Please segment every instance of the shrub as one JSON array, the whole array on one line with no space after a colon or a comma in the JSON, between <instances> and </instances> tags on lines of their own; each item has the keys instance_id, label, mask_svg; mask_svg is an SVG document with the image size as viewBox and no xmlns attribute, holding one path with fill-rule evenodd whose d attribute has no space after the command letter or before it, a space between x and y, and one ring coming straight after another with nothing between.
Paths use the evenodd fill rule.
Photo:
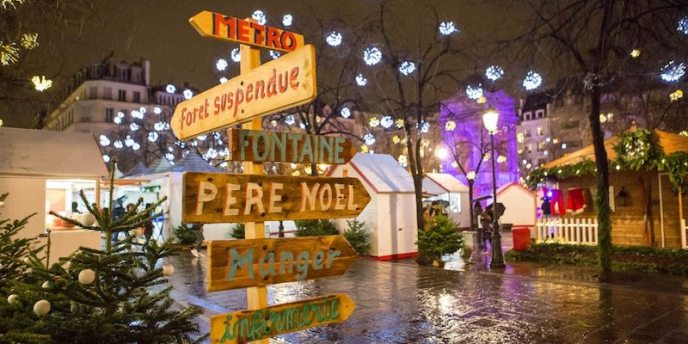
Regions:
<instances>
[{"instance_id":1,"label":"shrub","mask_svg":"<svg viewBox=\"0 0 688 344\"><path fill-rule=\"evenodd\" d=\"M230 235L232 238L237 239L245 239L245 227L244 223L238 223L232 226L232 231Z\"/></svg>"},{"instance_id":2,"label":"shrub","mask_svg":"<svg viewBox=\"0 0 688 344\"><path fill-rule=\"evenodd\" d=\"M187 224L182 222L179 226L173 227L173 233L177 243L183 245L191 245L196 243L196 235L195 231L199 225L191 224Z\"/></svg>"},{"instance_id":3,"label":"shrub","mask_svg":"<svg viewBox=\"0 0 688 344\"><path fill-rule=\"evenodd\" d=\"M295 235L298 237L313 236L334 235L338 235L339 233L334 224L334 223L328 220L301 220L295 222L297 229Z\"/></svg>"},{"instance_id":4,"label":"shrub","mask_svg":"<svg viewBox=\"0 0 688 344\"><path fill-rule=\"evenodd\" d=\"M363 256L367 256L369 253L371 247L369 239L369 234L365 227L365 222L359 221L354 219L352 220L347 220L347 224L349 229L344 231L343 235L354 249L358 255Z\"/></svg>"},{"instance_id":5,"label":"shrub","mask_svg":"<svg viewBox=\"0 0 688 344\"><path fill-rule=\"evenodd\" d=\"M439 214L431 220L427 230L419 230L417 243L420 256L418 260L419 264L426 264L435 260L440 261L442 256L447 254L451 254L459 250L463 247L463 239L462 234L456 231L456 225L452 222L450 218L443 214Z\"/></svg>"}]
</instances>

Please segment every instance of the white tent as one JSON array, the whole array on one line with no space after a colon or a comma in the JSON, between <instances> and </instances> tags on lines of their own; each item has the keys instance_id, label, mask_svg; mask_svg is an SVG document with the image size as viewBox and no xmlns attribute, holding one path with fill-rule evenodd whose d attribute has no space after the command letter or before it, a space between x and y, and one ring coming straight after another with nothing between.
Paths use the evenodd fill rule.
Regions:
<instances>
[{"instance_id":1,"label":"white tent","mask_svg":"<svg viewBox=\"0 0 688 344\"><path fill-rule=\"evenodd\" d=\"M371 243L371 255L381 260L405 258L417 255L417 223L416 218L414 189L412 177L392 156L384 154L359 154L355 155L349 163L336 166L329 171L328 175L334 177L342 177L345 173L350 177L359 178L371 196L371 201L356 219L365 222L370 233ZM337 220L340 229L346 229L347 225L344 220Z\"/></svg>"},{"instance_id":2,"label":"white tent","mask_svg":"<svg viewBox=\"0 0 688 344\"><path fill-rule=\"evenodd\" d=\"M509 183L497 189L497 202L502 203L505 207L505 211L499 221L504 224L511 224L515 227L534 227L536 220L537 201L535 192L529 190L517 183ZM487 202L492 203L491 200Z\"/></svg>"},{"instance_id":3,"label":"white tent","mask_svg":"<svg viewBox=\"0 0 688 344\"><path fill-rule=\"evenodd\" d=\"M21 233L22 237L35 237L43 233L54 225L46 211L52 210L71 215L71 202L80 202L77 196L78 189L86 189L93 202L99 195L99 180L108 174L95 138L90 134L44 131L1 127L0 133L0 193L10 193L5 205L0 211L3 218L19 219L36 212ZM51 235L51 258L65 254L71 254L78 246L100 247L100 233L80 230L53 231Z\"/></svg>"},{"instance_id":4,"label":"white tent","mask_svg":"<svg viewBox=\"0 0 688 344\"><path fill-rule=\"evenodd\" d=\"M427 201L442 201L447 202L448 206L446 210L451 219L460 227L470 227L470 206L469 202L468 187L450 174L444 173L427 173L423 179L423 193L431 196L426 198Z\"/></svg>"}]
</instances>

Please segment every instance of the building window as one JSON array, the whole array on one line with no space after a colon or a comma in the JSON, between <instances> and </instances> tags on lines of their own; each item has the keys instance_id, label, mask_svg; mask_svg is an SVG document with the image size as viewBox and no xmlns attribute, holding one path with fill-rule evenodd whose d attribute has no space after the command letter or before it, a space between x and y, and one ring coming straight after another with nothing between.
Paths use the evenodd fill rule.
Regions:
<instances>
[{"instance_id":1,"label":"building window","mask_svg":"<svg viewBox=\"0 0 688 344\"><path fill-rule=\"evenodd\" d=\"M542 141L544 142L539 142L537 145L537 150L538 152L542 152L545 151L546 142Z\"/></svg>"},{"instance_id":2,"label":"building window","mask_svg":"<svg viewBox=\"0 0 688 344\"><path fill-rule=\"evenodd\" d=\"M531 133L530 129L526 129L525 128L524 133L525 138L529 138L531 137Z\"/></svg>"},{"instance_id":3,"label":"building window","mask_svg":"<svg viewBox=\"0 0 688 344\"><path fill-rule=\"evenodd\" d=\"M140 103L140 92L135 92L137 91L133 92L133 102L138 103Z\"/></svg>"},{"instance_id":4,"label":"building window","mask_svg":"<svg viewBox=\"0 0 688 344\"><path fill-rule=\"evenodd\" d=\"M103 90L103 99L110 100L112 99L112 89L109 87L105 87Z\"/></svg>"},{"instance_id":5,"label":"building window","mask_svg":"<svg viewBox=\"0 0 688 344\"><path fill-rule=\"evenodd\" d=\"M126 101L126 90L118 90L118 100L121 101Z\"/></svg>"},{"instance_id":6,"label":"building window","mask_svg":"<svg viewBox=\"0 0 688 344\"><path fill-rule=\"evenodd\" d=\"M106 112L105 119L106 122L113 122L114 118L114 109L112 108L106 108Z\"/></svg>"},{"instance_id":7,"label":"building window","mask_svg":"<svg viewBox=\"0 0 688 344\"><path fill-rule=\"evenodd\" d=\"M544 129L541 127L537 127L536 130L538 136L543 136L544 134Z\"/></svg>"},{"instance_id":8,"label":"building window","mask_svg":"<svg viewBox=\"0 0 688 344\"><path fill-rule=\"evenodd\" d=\"M545 111L543 110L537 110L535 114L535 117L539 119L545 117Z\"/></svg>"},{"instance_id":9,"label":"building window","mask_svg":"<svg viewBox=\"0 0 688 344\"><path fill-rule=\"evenodd\" d=\"M526 121L531 120L532 114L531 112L525 112L523 116L524 116L524 121Z\"/></svg>"},{"instance_id":10,"label":"building window","mask_svg":"<svg viewBox=\"0 0 688 344\"><path fill-rule=\"evenodd\" d=\"M89 99L97 99L98 97L98 88L96 87L90 87L89 94Z\"/></svg>"},{"instance_id":11,"label":"building window","mask_svg":"<svg viewBox=\"0 0 688 344\"><path fill-rule=\"evenodd\" d=\"M526 148L526 153L532 153L532 144L529 144L526 146L527 150Z\"/></svg>"}]
</instances>

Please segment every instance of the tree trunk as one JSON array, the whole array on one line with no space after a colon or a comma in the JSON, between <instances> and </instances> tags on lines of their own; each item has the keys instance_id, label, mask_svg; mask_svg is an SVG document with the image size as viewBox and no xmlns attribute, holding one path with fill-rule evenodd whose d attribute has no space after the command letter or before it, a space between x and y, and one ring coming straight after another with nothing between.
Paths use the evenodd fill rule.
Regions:
<instances>
[{"instance_id":1,"label":"tree trunk","mask_svg":"<svg viewBox=\"0 0 688 344\"><path fill-rule=\"evenodd\" d=\"M423 175L413 175L414 188L415 194L416 214L418 227L418 232L424 229L423 207L422 202L423 193L422 188L422 183Z\"/></svg>"},{"instance_id":2,"label":"tree trunk","mask_svg":"<svg viewBox=\"0 0 688 344\"><path fill-rule=\"evenodd\" d=\"M591 94L591 111L589 117L592 133L593 144L597 171L597 195L596 199L598 227L598 261L600 269L599 280L603 282L609 280L611 276L612 244L611 237L611 220L610 215L611 211L609 201L609 178L608 159L604 144L604 134L601 127L600 120L600 111L601 87L595 79Z\"/></svg>"}]
</instances>

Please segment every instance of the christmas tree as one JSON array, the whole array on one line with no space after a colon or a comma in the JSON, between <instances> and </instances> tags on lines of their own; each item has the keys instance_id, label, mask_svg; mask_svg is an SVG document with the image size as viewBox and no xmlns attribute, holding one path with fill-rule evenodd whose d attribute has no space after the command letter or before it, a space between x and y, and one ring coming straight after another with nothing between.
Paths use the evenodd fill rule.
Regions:
<instances>
[{"instance_id":1,"label":"christmas tree","mask_svg":"<svg viewBox=\"0 0 688 344\"><path fill-rule=\"evenodd\" d=\"M89 205L82 191L81 198L87 206L88 212L96 218L96 222L90 225L52 213L65 221L86 229L105 233L105 250L82 248L72 255L48 266L34 254L21 261L29 269L31 278L14 281L9 287L14 299L0 304L0 312L26 320L17 327L22 340L9 342L40 342L47 337L51 343L193 343L204 341L206 337L201 336L195 318L202 311L195 307L184 307L175 303L170 294L172 287L166 285L165 277L174 273L174 267L170 264L162 264L163 259L176 255L180 248L169 240L159 245L154 239L146 245L136 244L132 238L112 244L113 233L127 232L140 227L160 214L155 214L154 209L163 202L165 197L142 211L129 211L119 218L114 218L111 213L114 189L114 162L110 174L109 207L101 209L95 204ZM6 329L4 333L10 333L12 329ZM0 246L0 254L5 250ZM137 207L143 202L139 199Z\"/></svg>"}]
</instances>

